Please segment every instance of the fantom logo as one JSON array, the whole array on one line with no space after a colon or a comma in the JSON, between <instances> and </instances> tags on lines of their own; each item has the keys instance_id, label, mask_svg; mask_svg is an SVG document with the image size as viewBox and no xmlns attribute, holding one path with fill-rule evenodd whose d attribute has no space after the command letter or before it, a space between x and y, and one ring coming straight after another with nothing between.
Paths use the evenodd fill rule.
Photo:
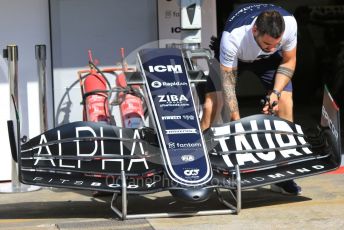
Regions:
<instances>
[{"instance_id":1,"label":"fantom logo","mask_svg":"<svg viewBox=\"0 0 344 230\"><path fill-rule=\"evenodd\" d=\"M182 66L180 65L157 65L155 66L149 66L148 69L149 67L149 72L153 73L154 72L167 72L180 73L184 72L182 70Z\"/></svg>"}]
</instances>

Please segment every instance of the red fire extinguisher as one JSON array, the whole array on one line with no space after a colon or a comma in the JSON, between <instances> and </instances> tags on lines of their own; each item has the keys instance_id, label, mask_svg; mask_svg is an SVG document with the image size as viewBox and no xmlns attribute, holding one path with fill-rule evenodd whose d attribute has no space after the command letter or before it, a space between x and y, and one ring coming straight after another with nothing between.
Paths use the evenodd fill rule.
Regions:
<instances>
[{"instance_id":1,"label":"red fire extinguisher","mask_svg":"<svg viewBox=\"0 0 344 230\"><path fill-rule=\"evenodd\" d=\"M100 122L100 121L110 123L110 118L108 104L108 98L107 89L108 91L107 81L103 75L97 71L96 67L93 63L91 51L89 51L89 55L90 65L91 69L83 82L85 106L86 117L83 119L87 121Z\"/></svg>"},{"instance_id":2,"label":"red fire extinguisher","mask_svg":"<svg viewBox=\"0 0 344 230\"><path fill-rule=\"evenodd\" d=\"M144 112L142 103L142 99L138 96L133 94L120 92L118 95L120 103L120 109L123 127L130 128L136 128L143 127L144 117ZM127 88L127 84L124 73L121 73L117 75L116 81L116 85L119 87L123 88ZM138 90L136 91L140 90L138 85L133 85L132 88Z\"/></svg>"},{"instance_id":3,"label":"red fire extinguisher","mask_svg":"<svg viewBox=\"0 0 344 230\"><path fill-rule=\"evenodd\" d=\"M143 102L141 98L137 95L129 93L124 93L120 92L118 96L121 102L120 105L120 109L122 120L123 127L130 128L138 128L144 126L144 115ZM129 87L127 85L126 78L123 72L118 74L116 79L116 83L117 87L125 88ZM124 50L125 49L121 48L122 66L123 71L127 71L127 66L124 60ZM139 85L132 85L131 88L137 92L141 91Z\"/></svg>"}]
</instances>

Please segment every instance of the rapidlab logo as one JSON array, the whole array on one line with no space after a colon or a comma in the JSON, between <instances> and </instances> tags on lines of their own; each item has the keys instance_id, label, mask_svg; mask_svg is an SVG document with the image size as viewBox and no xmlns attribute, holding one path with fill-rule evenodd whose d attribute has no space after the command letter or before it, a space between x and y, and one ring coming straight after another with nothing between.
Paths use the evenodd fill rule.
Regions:
<instances>
[{"instance_id":1,"label":"rapidlab logo","mask_svg":"<svg viewBox=\"0 0 344 230\"><path fill-rule=\"evenodd\" d=\"M186 82L167 82L153 81L151 84L152 87L155 88L159 88L163 86L166 87L175 87L186 86L189 84Z\"/></svg>"},{"instance_id":2,"label":"rapidlab logo","mask_svg":"<svg viewBox=\"0 0 344 230\"><path fill-rule=\"evenodd\" d=\"M160 88L162 85L163 84L159 81L153 81L151 84L152 87L155 88Z\"/></svg>"}]
</instances>

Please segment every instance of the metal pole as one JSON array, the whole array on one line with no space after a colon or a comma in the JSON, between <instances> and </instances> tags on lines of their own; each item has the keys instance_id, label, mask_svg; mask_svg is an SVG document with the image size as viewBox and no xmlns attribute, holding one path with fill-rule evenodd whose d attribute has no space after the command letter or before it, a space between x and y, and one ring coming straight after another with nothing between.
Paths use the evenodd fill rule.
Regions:
<instances>
[{"instance_id":1,"label":"metal pole","mask_svg":"<svg viewBox=\"0 0 344 230\"><path fill-rule=\"evenodd\" d=\"M10 101L12 102L12 106L10 106L10 116L11 120L15 121L17 120L16 130L15 131L17 147L17 150L20 151L20 123L18 107L18 52L18 47L15 45L7 45L8 65L9 84L10 90ZM12 183L14 186L18 186L19 184L17 169L17 164L12 159L12 174L11 172Z\"/></svg>"},{"instance_id":2,"label":"metal pole","mask_svg":"<svg viewBox=\"0 0 344 230\"><path fill-rule=\"evenodd\" d=\"M14 121L16 120L16 128L14 131L16 138L16 143L18 152L16 154L19 162L18 155L20 151L20 144L21 144L19 111L18 92L18 49L17 45L8 45L6 50L4 50L4 58L7 58L8 62L9 88L10 86L10 102L11 100L10 112L11 120ZM12 162L11 183L4 183L0 184L0 193L7 193L24 192L35 191L41 188L40 187L22 184L19 182L18 175L18 165L13 159Z\"/></svg>"},{"instance_id":3,"label":"metal pole","mask_svg":"<svg viewBox=\"0 0 344 230\"><path fill-rule=\"evenodd\" d=\"M37 66L39 78L39 97L40 117L40 127L41 133L42 133L48 130L47 112L46 93L46 46L44 45L36 45L35 48L35 55L37 63Z\"/></svg>"}]
</instances>

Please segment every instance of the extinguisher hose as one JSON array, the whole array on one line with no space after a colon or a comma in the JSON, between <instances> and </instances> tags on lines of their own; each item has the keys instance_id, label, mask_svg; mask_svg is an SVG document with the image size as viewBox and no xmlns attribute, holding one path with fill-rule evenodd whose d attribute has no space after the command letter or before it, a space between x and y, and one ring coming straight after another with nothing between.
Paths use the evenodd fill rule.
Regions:
<instances>
[{"instance_id":1,"label":"extinguisher hose","mask_svg":"<svg viewBox=\"0 0 344 230\"><path fill-rule=\"evenodd\" d=\"M89 61L89 65L97 70L98 73L100 73L106 82L106 85L107 83L109 89L111 89L111 85L107 78L104 74L93 62Z\"/></svg>"}]
</instances>

